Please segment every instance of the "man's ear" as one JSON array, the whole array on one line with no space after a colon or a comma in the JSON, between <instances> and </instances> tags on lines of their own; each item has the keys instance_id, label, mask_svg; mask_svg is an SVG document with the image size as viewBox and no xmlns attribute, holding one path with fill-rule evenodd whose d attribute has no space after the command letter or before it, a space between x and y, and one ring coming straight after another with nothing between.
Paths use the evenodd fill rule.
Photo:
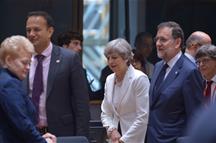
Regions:
<instances>
[{"instance_id":1,"label":"man's ear","mask_svg":"<svg viewBox=\"0 0 216 143\"><path fill-rule=\"evenodd\" d=\"M182 42L181 38L176 38L178 39L175 39L176 44L176 48L179 48L181 44L181 40Z\"/></svg>"},{"instance_id":2,"label":"man's ear","mask_svg":"<svg viewBox=\"0 0 216 143\"><path fill-rule=\"evenodd\" d=\"M49 38L51 38L54 32L54 28L53 27L49 27L48 30L49 34Z\"/></svg>"}]
</instances>

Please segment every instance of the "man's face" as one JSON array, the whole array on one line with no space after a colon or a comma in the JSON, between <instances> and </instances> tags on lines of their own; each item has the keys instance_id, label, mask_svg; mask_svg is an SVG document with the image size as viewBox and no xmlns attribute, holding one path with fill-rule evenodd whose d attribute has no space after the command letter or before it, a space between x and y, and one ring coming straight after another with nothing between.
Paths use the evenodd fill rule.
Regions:
<instances>
[{"instance_id":1,"label":"man's face","mask_svg":"<svg viewBox=\"0 0 216 143\"><path fill-rule=\"evenodd\" d=\"M210 80L212 79L215 74L216 76L216 59L213 59L209 57L205 56L203 57L202 57L198 59L197 60L197 64L200 71L202 75L206 80Z\"/></svg>"},{"instance_id":2,"label":"man's face","mask_svg":"<svg viewBox=\"0 0 216 143\"><path fill-rule=\"evenodd\" d=\"M36 49L44 50L49 45L51 38L51 37L53 33L53 27L48 27L47 22L44 18L45 17L39 16L32 16L28 18L26 22L26 30L27 38L31 41L34 46L36 51L38 50Z\"/></svg>"},{"instance_id":3,"label":"man's face","mask_svg":"<svg viewBox=\"0 0 216 143\"><path fill-rule=\"evenodd\" d=\"M65 47L70 49L77 53L80 53L82 51L81 42L80 40L74 40L76 39L72 40L71 40L69 44L65 46Z\"/></svg>"},{"instance_id":4,"label":"man's face","mask_svg":"<svg viewBox=\"0 0 216 143\"><path fill-rule=\"evenodd\" d=\"M155 40L156 44L157 52L158 57L166 61L167 62L177 54L180 50L180 42L181 42L180 38L174 39L172 36L172 29L168 27L164 27L160 28L157 32L157 36L156 34Z\"/></svg>"}]
</instances>

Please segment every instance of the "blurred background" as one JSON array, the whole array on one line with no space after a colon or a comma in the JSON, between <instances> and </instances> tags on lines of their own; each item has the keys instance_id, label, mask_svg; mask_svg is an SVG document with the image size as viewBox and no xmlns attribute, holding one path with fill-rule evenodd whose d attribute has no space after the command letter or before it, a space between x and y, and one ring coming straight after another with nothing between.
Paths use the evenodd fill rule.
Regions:
<instances>
[{"instance_id":1,"label":"blurred background","mask_svg":"<svg viewBox=\"0 0 216 143\"><path fill-rule=\"evenodd\" d=\"M106 60L103 54L105 46L108 41L118 37L122 37L128 40L134 48L134 40L137 33L144 31L149 32L155 37L156 27L160 22L170 20L178 22L182 27L185 33L185 39L189 36L191 32L198 30L208 33L212 38L214 44L215 44L216 30L216 20L214 20L214 15L216 15L216 0L0 0L0 41L9 36L18 34L25 35L25 19L28 12L35 10L43 10L49 12L54 19L56 25L53 40L54 44L59 33L61 33L70 30L76 31L83 34L84 39L82 56L83 64L87 71L88 79L91 83L92 90L94 91L100 88L99 79L101 71L106 65ZM151 62L154 63L158 60L156 56L156 52L154 48L151 57Z\"/></svg>"}]
</instances>

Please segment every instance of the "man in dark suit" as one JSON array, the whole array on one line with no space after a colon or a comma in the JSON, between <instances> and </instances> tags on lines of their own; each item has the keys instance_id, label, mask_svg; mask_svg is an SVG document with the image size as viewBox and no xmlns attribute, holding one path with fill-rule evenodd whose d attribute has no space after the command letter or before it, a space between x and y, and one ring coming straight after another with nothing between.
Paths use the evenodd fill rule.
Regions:
<instances>
[{"instance_id":1,"label":"man in dark suit","mask_svg":"<svg viewBox=\"0 0 216 143\"><path fill-rule=\"evenodd\" d=\"M57 136L84 136L88 137L89 125L89 105L88 91L81 63L78 55L71 51L64 48L59 47L51 43L51 38L54 31L54 26L53 21L50 15L45 12L41 11L36 11L34 12L29 12L26 23L26 30L28 39L32 42L35 48L36 54L33 56L30 68L29 77L27 80L28 86L29 95L32 99L35 105L38 112L38 122L37 126L40 131L43 132L49 131ZM40 55L42 58L42 64L38 57ZM38 68L40 63L42 66ZM40 77L38 73L42 73ZM40 85L36 84L40 81ZM35 97L39 95L39 97Z\"/></svg>"},{"instance_id":2,"label":"man in dark suit","mask_svg":"<svg viewBox=\"0 0 216 143\"><path fill-rule=\"evenodd\" d=\"M205 95L206 103L211 103L210 105L206 104L202 110L197 113L198 117L193 119L191 123L189 123L188 132L188 137L180 143L215 143L216 141L216 121L215 123L216 117L216 109L215 111L216 105L216 76L216 46L212 45L208 44L210 45L204 45L199 48L195 56L197 65L203 76L206 81L206 85L204 95Z\"/></svg>"},{"instance_id":3,"label":"man in dark suit","mask_svg":"<svg viewBox=\"0 0 216 143\"><path fill-rule=\"evenodd\" d=\"M211 104L208 108L204 108L197 113L197 115L198 117L193 120L192 121L190 124L188 133L189 135L183 140L178 143L215 143L216 141L216 121L215 123L216 117L216 103L213 104Z\"/></svg>"},{"instance_id":4,"label":"man in dark suit","mask_svg":"<svg viewBox=\"0 0 216 143\"><path fill-rule=\"evenodd\" d=\"M158 25L158 30L155 39L158 57L162 59L162 61L158 62L155 67L152 77L150 89L150 109L149 122L147 134L147 143L175 143L178 137L183 136L184 130L187 124L189 119L193 116L194 111L201 105L202 97L202 79L196 65L189 61L189 59L184 56L181 51L183 47L184 37L183 31L179 25L175 22L164 22Z\"/></svg>"}]
</instances>

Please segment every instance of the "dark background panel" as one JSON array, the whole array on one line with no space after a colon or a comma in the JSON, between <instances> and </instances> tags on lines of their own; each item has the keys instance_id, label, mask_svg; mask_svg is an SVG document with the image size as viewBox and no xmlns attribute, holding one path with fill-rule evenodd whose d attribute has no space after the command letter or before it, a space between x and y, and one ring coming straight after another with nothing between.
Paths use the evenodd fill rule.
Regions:
<instances>
[{"instance_id":1,"label":"dark background panel","mask_svg":"<svg viewBox=\"0 0 216 143\"><path fill-rule=\"evenodd\" d=\"M146 29L147 29L155 35L156 33L156 28L159 23L163 21L175 21L179 23L182 27L184 31L185 35L185 39L194 31L198 30L203 31L207 33L211 36L212 39L214 44L216 43L216 38L215 40L216 34L216 20L214 20L214 16L216 15L216 0L159 0L161 1L155 0L147 0L147 6L146 13L147 11L146 20Z\"/></svg>"},{"instance_id":2,"label":"dark background panel","mask_svg":"<svg viewBox=\"0 0 216 143\"><path fill-rule=\"evenodd\" d=\"M73 29L79 32L81 32L82 28L82 13L83 1L81 0L69 0L65 1L59 0L1 0L0 3L0 20L1 18L0 27L0 40L1 42L4 38L9 36L18 34L25 35L25 26L26 16L29 11L40 10L47 11L53 18L55 22L56 28L55 26L55 31L53 39L55 40L58 34L69 29Z\"/></svg>"},{"instance_id":3,"label":"dark background panel","mask_svg":"<svg viewBox=\"0 0 216 143\"><path fill-rule=\"evenodd\" d=\"M215 17L216 13L216 0L147 0L146 3L146 30L150 32L154 36L156 35L157 27L158 24L164 21L175 21L180 24L185 34L185 40L192 32L197 31L203 31L207 33L211 36L213 44L216 44L216 21L214 17ZM149 59L151 62L155 63L161 59L157 58L156 48L154 47L152 54Z\"/></svg>"}]
</instances>

